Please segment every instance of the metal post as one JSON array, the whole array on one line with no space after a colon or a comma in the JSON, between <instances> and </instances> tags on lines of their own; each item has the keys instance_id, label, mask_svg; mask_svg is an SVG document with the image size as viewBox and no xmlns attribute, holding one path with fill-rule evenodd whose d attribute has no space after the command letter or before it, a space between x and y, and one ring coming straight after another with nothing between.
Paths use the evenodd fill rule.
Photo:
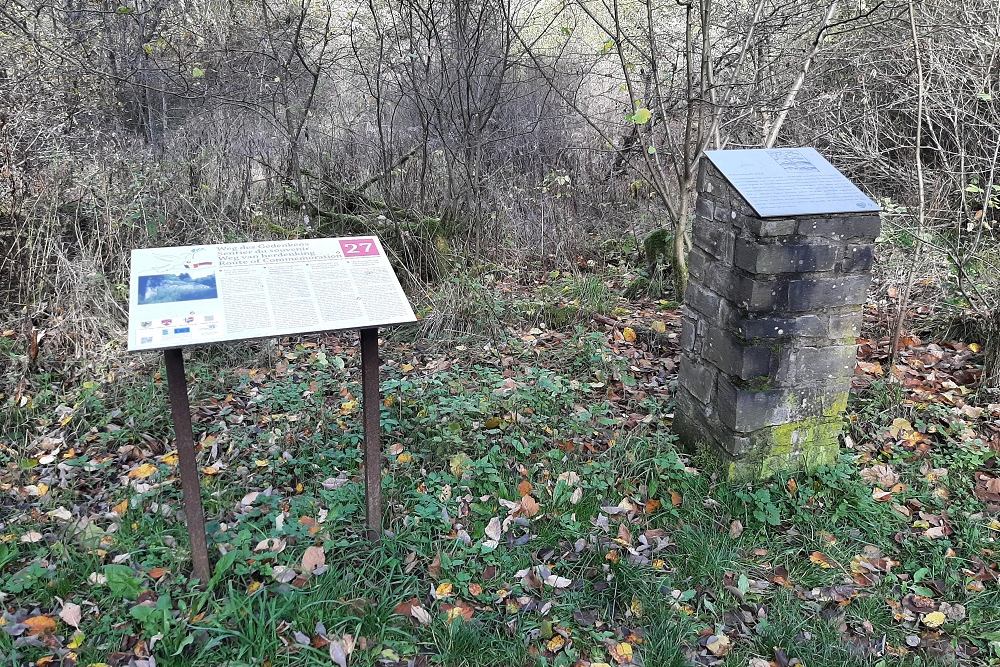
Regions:
<instances>
[{"instance_id":1,"label":"metal post","mask_svg":"<svg viewBox=\"0 0 1000 667\"><path fill-rule=\"evenodd\" d=\"M367 328L360 331L364 445L364 465L367 533L370 540L376 541L380 539L382 528L382 510L381 465L382 451L380 441L380 406L378 332L378 328Z\"/></svg>"},{"instance_id":2,"label":"metal post","mask_svg":"<svg viewBox=\"0 0 1000 667\"><path fill-rule=\"evenodd\" d=\"M169 349L164 351L171 410L178 456L184 508L191 549L194 574L204 586L210 580L210 569L204 513L200 495L200 480L198 474L183 357L182 349Z\"/></svg>"}]
</instances>

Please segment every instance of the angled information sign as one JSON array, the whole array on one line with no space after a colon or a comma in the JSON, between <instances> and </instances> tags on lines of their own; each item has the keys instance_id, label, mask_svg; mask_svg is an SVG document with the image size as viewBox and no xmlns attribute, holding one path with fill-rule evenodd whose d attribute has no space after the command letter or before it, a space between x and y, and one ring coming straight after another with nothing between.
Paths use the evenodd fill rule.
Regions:
<instances>
[{"instance_id":1,"label":"angled information sign","mask_svg":"<svg viewBox=\"0 0 1000 667\"><path fill-rule=\"evenodd\" d=\"M132 251L131 263L128 349L134 351L165 349L209 343L323 331L381 326L415 321L414 314L377 236L137 249Z\"/></svg>"},{"instance_id":2,"label":"angled information sign","mask_svg":"<svg viewBox=\"0 0 1000 667\"><path fill-rule=\"evenodd\" d=\"M761 218L823 214L879 211L880 207L813 148L779 148L771 149L712 150L704 153Z\"/></svg>"}]
</instances>

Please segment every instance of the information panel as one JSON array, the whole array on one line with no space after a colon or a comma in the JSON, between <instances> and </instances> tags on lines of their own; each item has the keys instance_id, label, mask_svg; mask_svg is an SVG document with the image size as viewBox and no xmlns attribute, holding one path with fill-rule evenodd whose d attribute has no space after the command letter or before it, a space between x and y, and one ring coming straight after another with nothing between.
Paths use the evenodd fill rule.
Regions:
<instances>
[{"instance_id":1,"label":"information panel","mask_svg":"<svg viewBox=\"0 0 1000 667\"><path fill-rule=\"evenodd\" d=\"M162 349L224 341L353 328L363 328L410 322L416 319L377 236L172 247L132 250L131 261L128 350L135 351Z\"/></svg>"},{"instance_id":2,"label":"information panel","mask_svg":"<svg viewBox=\"0 0 1000 667\"><path fill-rule=\"evenodd\" d=\"M868 197L813 148L781 148L773 149L716 150L706 151L706 155L725 177L747 201L760 217L792 216L831 213L864 212L880 211L880 207Z\"/></svg>"}]
</instances>

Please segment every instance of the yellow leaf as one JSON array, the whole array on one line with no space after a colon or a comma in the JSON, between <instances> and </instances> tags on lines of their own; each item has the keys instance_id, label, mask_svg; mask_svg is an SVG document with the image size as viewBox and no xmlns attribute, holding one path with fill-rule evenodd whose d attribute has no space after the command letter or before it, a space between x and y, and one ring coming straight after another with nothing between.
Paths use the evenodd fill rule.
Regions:
<instances>
[{"instance_id":1,"label":"yellow leaf","mask_svg":"<svg viewBox=\"0 0 1000 667\"><path fill-rule=\"evenodd\" d=\"M219 474L219 469L215 466L206 466L202 468L202 473L209 476L213 476Z\"/></svg>"},{"instance_id":2,"label":"yellow leaf","mask_svg":"<svg viewBox=\"0 0 1000 667\"><path fill-rule=\"evenodd\" d=\"M652 561L652 566L654 570L663 570L665 567L665 561L662 559L656 559Z\"/></svg>"},{"instance_id":3,"label":"yellow leaf","mask_svg":"<svg viewBox=\"0 0 1000 667\"><path fill-rule=\"evenodd\" d=\"M129 505L129 501L126 499L112 507L112 512L119 516L123 516L128 509Z\"/></svg>"},{"instance_id":4,"label":"yellow leaf","mask_svg":"<svg viewBox=\"0 0 1000 667\"><path fill-rule=\"evenodd\" d=\"M254 580L249 585L246 590L247 595L251 595L263 587L262 582Z\"/></svg>"},{"instance_id":5,"label":"yellow leaf","mask_svg":"<svg viewBox=\"0 0 1000 667\"><path fill-rule=\"evenodd\" d=\"M612 646L611 651L612 655L616 662L623 665L633 662L633 648L628 642L622 642Z\"/></svg>"},{"instance_id":6,"label":"yellow leaf","mask_svg":"<svg viewBox=\"0 0 1000 667\"><path fill-rule=\"evenodd\" d=\"M415 367L411 364L409 363L405 363L400 366L400 367L403 373L409 373L413 371Z\"/></svg>"},{"instance_id":7,"label":"yellow leaf","mask_svg":"<svg viewBox=\"0 0 1000 667\"><path fill-rule=\"evenodd\" d=\"M935 611L925 615L922 620L924 625L931 628L936 628L942 625L946 619L945 614L939 611Z\"/></svg>"},{"instance_id":8,"label":"yellow leaf","mask_svg":"<svg viewBox=\"0 0 1000 667\"><path fill-rule=\"evenodd\" d=\"M256 467L262 468L266 467L270 464L267 460L263 459L257 459L255 462Z\"/></svg>"},{"instance_id":9,"label":"yellow leaf","mask_svg":"<svg viewBox=\"0 0 1000 667\"><path fill-rule=\"evenodd\" d=\"M144 479L149 477L154 474L157 470L156 466L150 463L144 463L132 470L127 475L128 477L134 479Z\"/></svg>"},{"instance_id":10,"label":"yellow leaf","mask_svg":"<svg viewBox=\"0 0 1000 667\"><path fill-rule=\"evenodd\" d=\"M895 418L892 423L889 430L891 437L898 438L902 434L906 435L912 432L913 428L911 424L908 420L901 418Z\"/></svg>"},{"instance_id":11,"label":"yellow leaf","mask_svg":"<svg viewBox=\"0 0 1000 667\"><path fill-rule=\"evenodd\" d=\"M824 569L828 569L833 568L837 563L821 552L815 551L810 555L809 559L812 563Z\"/></svg>"},{"instance_id":12,"label":"yellow leaf","mask_svg":"<svg viewBox=\"0 0 1000 667\"><path fill-rule=\"evenodd\" d=\"M355 410L357 406L357 402L353 400L343 402L340 407L341 414L350 414Z\"/></svg>"},{"instance_id":13,"label":"yellow leaf","mask_svg":"<svg viewBox=\"0 0 1000 667\"><path fill-rule=\"evenodd\" d=\"M546 649L553 653L556 653L562 650L566 642L564 638L560 635L556 633L546 644Z\"/></svg>"},{"instance_id":14,"label":"yellow leaf","mask_svg":"<svg viewBox=\"0 0 1000 667\"><path fill-rule=\"evenodd\" d=\"M624 327L622 334L624 340L629 343L634 343L636 340L636 333L634 329L630 327Z\"/></svg>"},{"instance_id":15,"label":"yellow leaf","mask_svg":"<svg viewBox=\"0 0 1000 667\"><path fill-rule=\"evenodd\" d=\"M641 617L643 613L643 607L640 600L634 595L630 604L630 610L635 617Z\"/></svg>"},{"instance_id":16,"label":"yellow leaf","mask_svg":"<svg viewBox=\"0 0 1000 667\"><path fill-rule=\"evenodd\" d=\"M654 320L650 325L651 329L655 332L661 334L666 332L666 326L664 322L659 320Z\"/></svg>"},{"instance_id":17,"label":"yellow leaf","mask_svg":"<svg viewBox=\"0 0 1000 667\"><path fill-rule=\"evenodd\" d=\"M443 582L437 586L435 590L435 597L440 599L451 595L453 590L453 584L449 582Z\"/></svg>"},{"instance_id":18,"label":"yellow leaf","mask_svg":"<svg viewBox=\"0 0 1000 667\"><path fill-rule=\"evenodd\" d=\"M39 497L43 496L47 494L50 487L47 483L38 483L36 486L38 493Z\"/></svg>"},{"instance_id":19,"label":"yellow leaf","mask_svg":"<svg viewBox=\"0 0 1000 667\"><path fill-rule=\"evenodd\" d=\"M172 466L176 466L179 460L177 452L171 452L164 455L160 460L167 465Z\"/></svg>"},{"instance_id":20,"label":"yellow leaf","mask_svg":"<svg viewBox=\"0 0 1000 667\"><path fill-rule=\"evenodd\" d=\"M982 348L980 344L976 343L971 343L968 345L968 349L974 353L978 353L980 352Z\"/></svg>"},{"instance_id":21,"label":"yellow leaf","mask_svg":"<svg viewBox=\"0 0 1000 667\"><path fill-rule=\"evenodd\" d=\"M397 462L403 464L410 464L413 460L413 455L408 452L402 452L397 458Z\"/></svg>"},{"instance_id":22,"label":"yellow leaf","mask_svg":"<svg viewBox=\"0 0 1000 667\"><path fill-rule=\"evenodd\" d=\"M85 634L81 631L77 630L73 634L70 641L67 646L68 649L74 650L78 648L82 645L85 638Z\"/></svg>"}]
</instances>

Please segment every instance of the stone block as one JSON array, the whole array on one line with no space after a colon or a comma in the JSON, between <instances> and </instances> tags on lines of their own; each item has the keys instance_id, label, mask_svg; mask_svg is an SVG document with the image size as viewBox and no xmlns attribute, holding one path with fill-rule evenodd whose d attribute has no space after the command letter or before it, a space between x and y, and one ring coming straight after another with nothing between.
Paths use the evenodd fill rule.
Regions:
<instances>
[{"instance_id":1,"label":"stone block","mask_svg":"<svg viewBox=\"0 0 1000 667\"><path fill-rule=\"evenodd\" d=\"M832 214L828 216L809 216L799 219L798 234L805 236L828 238L837 241L851 240L874 241L880 231L881 224L879 215L875 213L868 214Z\"/></svg>"},{"instance_id":2,"label":"stone block","mask_svg":"<svg viewBox=\"0 0 1000 667\"><path fill-rule=\"evenodd\" d=\"M821 347L805 347L787 346L780 351L775 379L779 386L816 384L841 385L847 384L854 371L857 355L857 345L834 345Z\"/></svg>"},{"instance_id":3,"label":"stone block","mask_svg":"<svg viewBox=\"0 0 1000 667\"><path fill-rule=\"evenodd\" d=\"M755 317L742 315L738 310L729 309L728 327L744 338L750 340L757 338L766 339L773 339L801 337L816 338L828 338L828 321L826 316L809 313L797 315L780 316L776 315Z\"/></svg>"},{"instance_id":4,"label":"stone block","mask_svg":"<svg viewBox=\"0 0 1000 667\"><path fill-rule=\"evenodd\" d=\"M710 361L723 373L730 377L746 380L770 376L774 370L773 366L778 356L771 346L752 345L734 336L724 328L714 328L708 332L706 345L702 353L704 357Z\"/></svg>"},{"instance_id":5,"label":"stone block","mask_svg":"<svg viewBox=\"0 0 1000 667\"><path fill-rule=\"evenodd\" d=\"M761 218L754 216L748 216L746 227L756 236L766 238L788 236L797 234L799 222L797 218Z\"/></svg>"},{"instance_id":6,"label":"stone block","mask_svg":"<svg viewBox=\"0 0 1000 667\"><path fill-rule=\"evenodd\" d=\"M863 312L861 306L853 306L844 311L834 312L826 315L827 323L828 337L833 340L838 340L845 341L849 339L856 339L861 333L861 327L863 319Z\"/></svg>"},{"instance_id":7,"label":"stone block","mask_svg":"<svg viewBox=\"0 0 1000 667\"><path fill-rule=\"evenodd\" d=\"M683 316L681 322L679 341L680 346L683 351L693 351L695 342L696 328L697 325L695 320L696 314L686 308L683 309Z\"/></svg>"},{"instance_id":8,"label":"stone block","mask_svg":"<svg viewBox=\"0 0 1000 667\"><path fill-rule=\"evenodd\" d=\"M727 299L733 306L753 312L770 312L783 305L787 296L788 280L766 276L752 276L741 270L731 268L718 263L708 263L703 281L711 290Z\"/></svg>"},{"instance_id":9,"label":"stone block","mask_svg":"<svg viewBox=\"0 0 1000 667\"><path fill-rule=\"evenodd\" d=\"M683 385L700 403L709 403L714 394L717 371L712 365L701 361L690 355L685 354L681 356L678 378L678 383Z\"/></svg>"},{"instance_id":10,"label":"stone block","mask_svg":"<svg viewBox=\"0 0 1000 667\"><path fill-rule=\"evenodd\" d=\"M735 243L734 260L735 265L751 273L758 274L769 274L830 271L836 267L840 256L840 247L829 243L777 243L763 244L747 239L737 239Z\"/></svg>"},{"instance_id":11,"label":"stone block","mask_svg":"<svg viewBox=\"0 0 1000 667\"><path fill-rule=\"evenodd\" d=\"M712 257L727 264L732 263L733 249L735 235L732 229L728 226L698 218L692 223L692 232L694 244L703 250Z\"/></svg>"},{"instance_id":12,"label":"stone block","mask_svg":"<svg viewBox=\"0 0 1000 667\"><path fill-rule=\"evenodd\" d=\"M696 246L690 249L688 256L688 270L690 278L699 279L703 277L705 268L708 263L715 260L708 257L704 251Z\"/></svg>"},{"instance_id":13,"label":"stone block","mask_svg":"<svg viewBox=\"0 0 1000 667\"><path fill-rule=\"evenodd\" d=\"M859 305L865 302L871 279L870 274L827 275L820 278L806 278L793 280L788 283L787 308L791 311L811 311L848 305Z\"/></svg>"},{"instance_id":14,"label":"stone block","mask_svg":"<svg viewBox=\"0 0 1000 667\"><path fill-rule=\"evenodd\" d=\"M694 310L710 319L713 322L718 322L721 300L720 296L698 282L693 280L689 280L684 297L684 303Z\"/></svg>"},{"instance_id":15,"label":"stone block","mask_svg":"<svg viewBox=\"0 0 1000 667\"><path fill-rule=\"evenodd\" d=\"M847 273L870 272L874 261L874 246L871 244L848 244L843 250L843 255L837 267L841 273Z\"/></svg>"},{"instance_id":16,"label":"stone block","mask_svg":"<svg viewBox=\"0 0 1000 667\"><path fill-rule=\"evenodd\" d=\"M738 433L748 434L761 429L799 421L803 419L823 417L834 418L846 409L847 387L827 385L770 389L755 389L738 387L721 375L716 381L716 406L721 422Z\"/></svg>"}]
</instances>

